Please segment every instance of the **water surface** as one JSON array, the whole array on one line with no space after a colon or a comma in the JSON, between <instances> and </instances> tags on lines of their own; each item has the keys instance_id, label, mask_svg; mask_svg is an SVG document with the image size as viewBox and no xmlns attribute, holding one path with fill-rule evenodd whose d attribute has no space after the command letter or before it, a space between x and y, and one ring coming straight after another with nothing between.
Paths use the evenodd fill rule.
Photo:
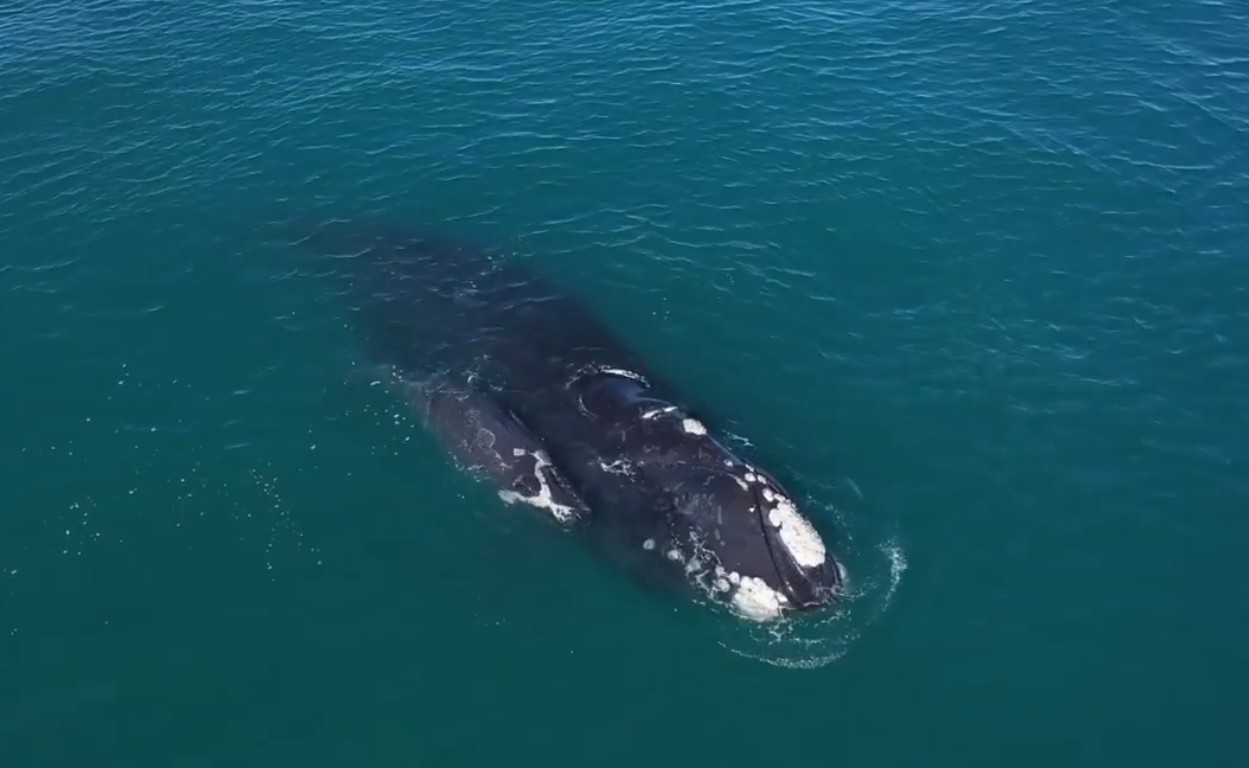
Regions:
<instances>
[{"instance_id":1,"label":"water surface","mask_svg":"<svg viewBox=\"0 0 1249 768\"><path fill-rule=\"evenodd\" d=\"M1238 560L1249 540L1245 381L1249 380L1249 75L1247 11L1238 3L1075 3L547 2L9 2L0 11L0 299L4 444L0 465L0 748L6 766L486 765L532 756L549 765L674 763L917 766L1238 765L1249 609ZM754 451L795 479L821 526L834 534L860 589L841 613L776 635L645 593L456 473L367 366L343 305L274 234L276 223L376 215L468 232L555 273Z\"/></svg>"}]
</instances>

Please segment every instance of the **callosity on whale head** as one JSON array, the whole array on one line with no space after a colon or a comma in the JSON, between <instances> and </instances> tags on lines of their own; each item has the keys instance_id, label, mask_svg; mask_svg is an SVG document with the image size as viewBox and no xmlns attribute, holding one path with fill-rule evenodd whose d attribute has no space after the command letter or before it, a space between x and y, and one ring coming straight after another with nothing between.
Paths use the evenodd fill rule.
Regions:
<instances>
[{"instance_id":1,"label":"callosity on whale head","mask_svg":"<svg viewBox=\"0 0 1249 768\"><path fill-rule=\"evenodd\" d=\"M642 378L613 371L600 371L578 381L583 410L603 425L616 430L622 456L635 480L646 487L651 510L638 518L644 529L642 547L664 567L680 573L693 587L747 619L765 621L825 607L842 589L846 575L812 524L800 512L791 495L771 476L735 455L709 433L705 425L674 404L653 395Z\"/></svg>"}]
</instances>

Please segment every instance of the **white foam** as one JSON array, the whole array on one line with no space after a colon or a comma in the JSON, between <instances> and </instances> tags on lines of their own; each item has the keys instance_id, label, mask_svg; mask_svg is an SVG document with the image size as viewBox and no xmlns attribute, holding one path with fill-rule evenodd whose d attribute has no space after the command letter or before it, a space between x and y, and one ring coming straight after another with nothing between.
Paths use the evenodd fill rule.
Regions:
<instances>
[{"instance_id":1,"label":"white foam","mask_svg":"<svg viewBox=\"0 0 1249 768\"><path fill-rule=\"evenodd\" d=\"M597 369L599 373L618 376L631 379L647 385L647 380L640 374L624 369L602 366Z\"/></svg>"},{"instance_id":2,"label":"white foam","mask_svg":"<svg viewBox=\"0 0 1249 768\"><path fill-rule=\"evenodd\" d=\"M612 474L627 475L631 473L632 465L627 459L618 459L610 462L599 461L600 468L604 471Z\"/></svg>"}]
</instances>

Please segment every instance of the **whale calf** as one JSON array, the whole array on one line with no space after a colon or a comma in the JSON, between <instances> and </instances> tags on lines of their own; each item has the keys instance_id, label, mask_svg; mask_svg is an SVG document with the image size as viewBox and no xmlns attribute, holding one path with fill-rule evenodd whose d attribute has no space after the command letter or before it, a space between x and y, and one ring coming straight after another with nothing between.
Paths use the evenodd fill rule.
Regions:
<instances>
[{"instance_id":1,"label":"whale calf","mask_svg":"<svg viewBox=\"0 0 1249 768\"><path fill-rule=\"evenodd\" d=\"M368 355L386 369L454 462L492 485L505 503L528 506L645 580L708 599L747 619L766 621L827 606L844 589L845 571L787 490L769 473L730 450L706 421L603 322L574 297L522 263L455 238L359 223L343 222L318 227L302 244L327 258L332 275L346 279Z\"/></svg>"}]
</instances>

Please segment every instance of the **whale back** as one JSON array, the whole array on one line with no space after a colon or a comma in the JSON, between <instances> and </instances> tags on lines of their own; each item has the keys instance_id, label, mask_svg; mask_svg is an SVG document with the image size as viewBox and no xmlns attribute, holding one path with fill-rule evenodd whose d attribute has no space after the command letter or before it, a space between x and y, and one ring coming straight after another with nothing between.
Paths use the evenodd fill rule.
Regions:
<instances>
[{"instance_id":1,"label":"whale back","mask_svg":"<svg viewBox=\"0 0 1249 768\"><path fill-rule=\"evenodd\" d=\"M499 389L531 392L563 384L568 373L608 361L654 380L646 364L602 320L550 278L517 259L493 252L464 239L424 231L327 227L308 239L336 276L347 280L354 310L373 357L415 376L470 369Z\"/></svg>"}]
</instances>

